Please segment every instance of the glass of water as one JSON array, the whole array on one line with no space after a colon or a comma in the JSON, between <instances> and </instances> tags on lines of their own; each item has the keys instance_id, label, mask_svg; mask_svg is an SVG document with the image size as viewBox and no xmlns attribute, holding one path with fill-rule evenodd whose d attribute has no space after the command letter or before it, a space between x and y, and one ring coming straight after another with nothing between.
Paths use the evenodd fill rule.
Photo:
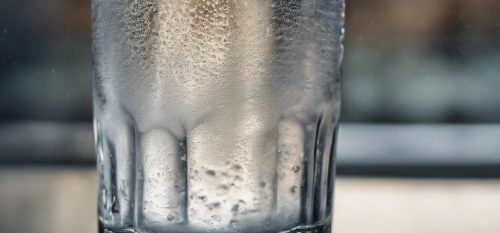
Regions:
<instances>
[{"instance_id":1,"label":"glass of water","mask_svg":"<svg viewBox=\"0 0 500 233\"><path fill-rule=\"evenodd\" d=\"M100 232L144 232L157 233L190 232L237 232L244 233L313 232L322 233L331 231L335 138L340 106L339 78L342 49L344 0L92 0L94 87L94 120L99 180L98 205Z\"/></svg>"}]
</instances>

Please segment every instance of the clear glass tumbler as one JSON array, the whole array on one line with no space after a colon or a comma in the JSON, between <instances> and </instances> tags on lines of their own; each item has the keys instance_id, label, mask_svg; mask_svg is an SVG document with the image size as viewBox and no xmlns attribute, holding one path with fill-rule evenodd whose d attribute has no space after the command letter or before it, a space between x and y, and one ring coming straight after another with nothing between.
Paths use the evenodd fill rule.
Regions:
<instances>
[{"instance_id":1,"label":"clear glass tumbler","mask_svg":"<svg viewBox=\"0 0 500 233\"><path fill-rule=\"evenodd\" d=\"M94 87L94 121L99 179L98 206L100 232L146 232L155 233L200 232L233 232L248 233L309 232L322 233L331 231L335 138L340 105L339 79L342 51L344 0L92 0Z\"/></svg>"}]
</instances>

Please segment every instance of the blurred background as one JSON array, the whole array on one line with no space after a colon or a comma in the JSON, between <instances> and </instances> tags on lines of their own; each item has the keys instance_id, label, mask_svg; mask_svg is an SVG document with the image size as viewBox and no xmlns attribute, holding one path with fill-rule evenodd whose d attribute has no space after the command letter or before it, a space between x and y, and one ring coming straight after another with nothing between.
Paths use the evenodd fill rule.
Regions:
<instances>
[{"instance_id":1,"label":"blurred background","mask_svg":"<svg viewBox=\"0 0 500 233\"><path fill-rule=\"evenodd\" d=\"M336 190L334 229L336 233L368 232L373 233L449 233L500 233L500 72L500 0L347 0L345 55L343 74L343 110L338 145L338 176ZM0 232L19 233L96 233L96 183L92 133L90 35L89 0L0 0Z\"/></svg>"}]
</instances>

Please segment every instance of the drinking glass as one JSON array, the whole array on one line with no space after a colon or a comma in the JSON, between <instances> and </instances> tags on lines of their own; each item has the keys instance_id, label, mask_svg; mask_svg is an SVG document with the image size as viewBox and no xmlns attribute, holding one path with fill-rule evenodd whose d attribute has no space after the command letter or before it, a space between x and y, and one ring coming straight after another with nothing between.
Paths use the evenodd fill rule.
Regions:
<instances>
[{"instance_id":1,"label":"drinking glass","mask_svg":"<svg viewBox=\"0 0 500 233\"><path fill-rule=\"evenodd\" d=\"M92 0L94 125L99 179L98 198L99 232L195 233L214 232L266 233L293 232L323 233L331 231L333 185L335 165L335 139L340 107L340 90L339 82L342 47L344 12L344 0Z\"/></svg>"}]
</instances>

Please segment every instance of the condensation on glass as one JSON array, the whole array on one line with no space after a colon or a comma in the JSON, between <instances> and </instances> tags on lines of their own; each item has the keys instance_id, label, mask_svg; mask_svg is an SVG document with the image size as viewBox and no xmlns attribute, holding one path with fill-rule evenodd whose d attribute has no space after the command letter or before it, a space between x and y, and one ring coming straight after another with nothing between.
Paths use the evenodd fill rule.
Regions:
<instances>
[{"instance_id":1,"label":"condensation on glass","mask_svg":"<svg viewBox=\"0 0 500 233\"><path fill-rule=\"evenodd\" d=\"M339 0L92 0L94 83L94 121L99 174L98 211L101 232L260 232L329 232L331 228L335 137L340 105L339 78L342 49L344 2Z\"/></svg>"}]
</instances>

